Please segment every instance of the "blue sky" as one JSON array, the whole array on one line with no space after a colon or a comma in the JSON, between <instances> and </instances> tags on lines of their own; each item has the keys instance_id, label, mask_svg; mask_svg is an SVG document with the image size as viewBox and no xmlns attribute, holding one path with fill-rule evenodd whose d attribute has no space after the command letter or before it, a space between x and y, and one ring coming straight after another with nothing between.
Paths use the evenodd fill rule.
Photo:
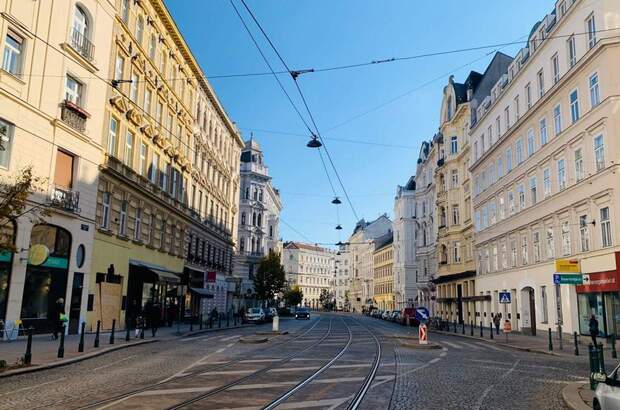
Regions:
<instances>
[{"instance_id":1,"label":"blue sky","mask_svg":"<svg viewBox=\"0 0 620 410\"><path fill-rule=\"evenodd\" d=\"M330 152L359 217L370 220L386 212L392 216L396 185L405 183L414 172L420 143L434 134L438 127L442 91L450 73L462 82L471 70L483 72L490 59L489 49L352 69L303 75L299 81ZM246 0L291 69L327 67L521 40L526 37L534 23L554 7L553 0L440 0L434 1L390 0ZM337 216L336 206L331 204L332 193L317 152L306 147L307 132L272 76L212 79L211 83L229 115L247 140L252 132L261 145L275 185L280 190L283 203L281 235L284 239L329 243L345 240L352 231L356 220L344 197ZM228 0L165 0L180 29L207 76L269 71ZM238 0L234 0L276 71L283 69ZM290 77L283 75L281 79L298 106L302 108ZM346 142L342 139L399 146L393 147ZM513 56L520 47L511 46L500 50ZM338 221L344 226L339 236L335 228ZM332 174L339 196L343 196Z\"/></svg>"}]
</instances>

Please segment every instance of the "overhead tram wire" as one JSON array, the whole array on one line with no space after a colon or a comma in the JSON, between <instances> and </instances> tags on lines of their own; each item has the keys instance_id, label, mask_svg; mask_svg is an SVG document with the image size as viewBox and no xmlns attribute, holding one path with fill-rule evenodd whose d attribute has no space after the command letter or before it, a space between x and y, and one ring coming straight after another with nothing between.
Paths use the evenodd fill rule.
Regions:
<instances>
[{"instance_id":1,"label":"overhead tram wire","mask_svg":"<svg viewBox=\"0 0 620 410\"><path fill-rule=\"evenodd\" d=\"M262 26L244 0L240 0L265 38L284 66L289 72L293 80L304 105L316 132L316 136L320 139L328 159L331 164L339 183L356 219L359 220L357 213L337 169L321 135L315 120L304 95L298 83L297 78L303 72L291 70L265 31Z\"/></svg>"}]
</instances>

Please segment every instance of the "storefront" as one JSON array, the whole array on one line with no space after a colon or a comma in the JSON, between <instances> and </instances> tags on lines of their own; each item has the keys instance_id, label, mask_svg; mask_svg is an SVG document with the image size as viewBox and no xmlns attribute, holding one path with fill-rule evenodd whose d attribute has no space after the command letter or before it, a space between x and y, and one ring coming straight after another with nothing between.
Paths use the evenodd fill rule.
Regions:
<instances>
[{"instance_id":1,"label":"storefront","mask_svg":"<svg viewBox=\"0 0 620 410\"><path fill-rule=\"evenodd\" d=\"M600 332L604 337L608 337L614 334L618 337L620 330L620 269L620 252L615 252L615 269L601 272L588 273L589 279L588 284L576 286L578 306L579 326L579 330L581 334L585 335L589 334L589 320L593 314L598 321Z\"/></svg>"}]
</instances>

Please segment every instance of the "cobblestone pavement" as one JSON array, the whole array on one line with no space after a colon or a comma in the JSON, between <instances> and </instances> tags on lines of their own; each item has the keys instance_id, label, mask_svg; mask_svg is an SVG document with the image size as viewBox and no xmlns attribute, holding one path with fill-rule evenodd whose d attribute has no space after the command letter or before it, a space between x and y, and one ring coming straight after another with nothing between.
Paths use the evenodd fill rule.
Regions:
<instances>
[{"instance_id":1,"label":"cobblestone pavement","mask_svg":"<svg viewBox=\"0 0 620 410\"><path fill-rule=\"evenodd\" d=\"M343 351L342 355L314 379L281 404L278 408L317 408L344 409L363 384L373 365L377 349L371 331L381 342L381 358L373 381L360 406L368 409L565 409L560 392L567 383L587 378L587 370L582 360L517 351L488 343L447 335L430 335L440 349L422 350L404 346L401 342L412 335L413 329L371 318L341 314L323 314L319 320L315 314L311 321L282 320L281 327L292 334L276 337L262 345L237 343L240 336L254 334L258 330L268 330L268 326L226 330L220 333L160 342L116 352L65 367L4 379L0 384L0 409L75 408L147 386L149 390L114 403L111 408L168 408L190 398L214 392L218 387L246 377L245 381L186 408L233 409L260 408L282 395L313 374ZM165 379L171 379L163 386L151 386Z\"/></svg>"}]
</instances>

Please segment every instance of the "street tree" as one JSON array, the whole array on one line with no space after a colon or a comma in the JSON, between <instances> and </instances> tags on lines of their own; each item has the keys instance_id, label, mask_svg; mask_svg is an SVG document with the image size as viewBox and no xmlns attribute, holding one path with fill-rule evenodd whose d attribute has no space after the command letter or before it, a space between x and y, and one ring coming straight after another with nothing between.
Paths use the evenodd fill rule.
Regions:
<instances>
[{"instance_id":1,"label":"street tree","mask_svg":"<svg viewBox=\"0 0 620 410\"><path fill-rule=\"evenodd\" d=\"M254 276L253 280L256 297L263 302L266 302L273 299L276 294L284 290L286 285L285 271L280 261L280 255L272 251L270 251L268 255L262 258L258 267L257 272Z\"/></svg>"},{"instance_id":2,"label":"street tree","mask_svg":"<svg viewBox=\"0 0 620 410\"><path fill-rule=\"evenodd\" d=\"M333 294L326 289L322 289L320 294L319 297L319 302L323 309L330 310L333 308Z\"/></svg>"},{"instance_id":3,"label":"street tree","mask_svg":"<svg viewBox=\"0 0 620 410\"><path fill-rule=\"evenodd\" d=\"M287 302L290 306L297 306L302 303L303 297L303 292L299 286L295 285L295 286L291 287L285 292L284 297Z\"/></svg>"}]
</instances>

